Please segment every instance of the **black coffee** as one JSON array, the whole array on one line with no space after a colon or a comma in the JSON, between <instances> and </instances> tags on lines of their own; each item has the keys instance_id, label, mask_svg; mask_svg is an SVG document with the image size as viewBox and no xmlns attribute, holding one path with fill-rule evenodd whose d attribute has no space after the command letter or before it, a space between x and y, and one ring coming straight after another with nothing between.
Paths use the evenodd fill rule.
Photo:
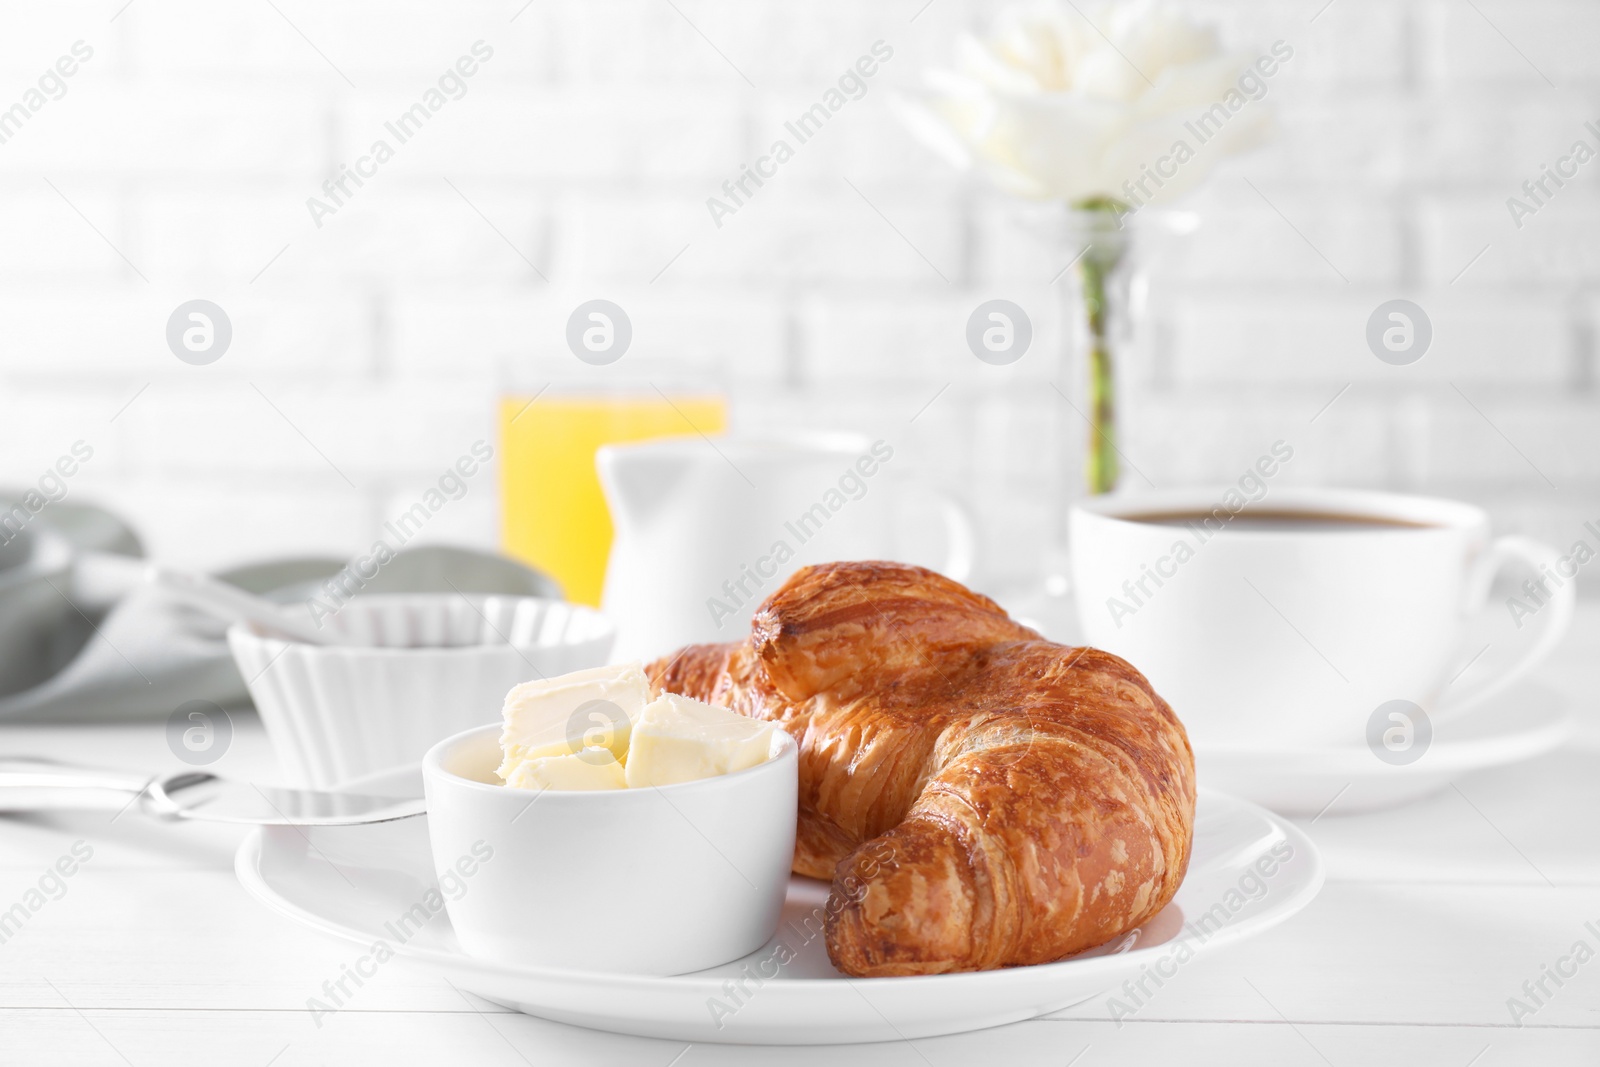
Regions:
<instances>
[{"instance_id":1,"label":"black coffee","mask_svg":"<svg viewBox=\"0 0 1600 1067\"><path fill-rule=\"evenodd\" d=\"M1192 526L1204 526L1214 530L1225 526L1229 531L1310 533L1333 532L1368 532L1381 530L1434 529L1435 524L1379 516L1258 509L1250 509L1231 515L1227 509L1220 506L1212 512L1193 511L1165 512L1121 516L1124 520L1146 524L1184 528Z\"/></svg>"}]
</instances>

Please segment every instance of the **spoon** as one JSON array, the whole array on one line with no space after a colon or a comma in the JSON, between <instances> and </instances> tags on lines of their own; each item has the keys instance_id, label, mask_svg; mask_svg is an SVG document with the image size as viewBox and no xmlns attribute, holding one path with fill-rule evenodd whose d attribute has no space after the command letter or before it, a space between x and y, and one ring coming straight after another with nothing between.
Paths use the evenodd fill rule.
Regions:
<instances>
[{"instance_id":1,"label":"spoon","mask_svg":"<svg viewBox=\"0 0 1600 1067\"><path fill-rule=\"evenodd\" d=\"M316 645L351 646L361 643L326 627L322 627L277 603L249 593L237 587L202 574L150 564L143 567L142 577L145 585L157 590L170 599L186 604L223 619L253 623L299 641Z\"/></svg>"},{"instance_id":2,"label":"spoon","mask_svg":"<svg viewBox=\"0 0 1600 1067\"><path fill-rule=\"evenodd\" d=\"M358 646L363 643L326 626L319 626L308 611L301 611L247 592L234 585L200 573L162 566L137 558L107 553L85 553L77 559L73 574L73 600L108 607L138 588L151 588L173 601L180 602L227 621L252 623L299 642L327 646Z\"/></svg>"}]
</instances>

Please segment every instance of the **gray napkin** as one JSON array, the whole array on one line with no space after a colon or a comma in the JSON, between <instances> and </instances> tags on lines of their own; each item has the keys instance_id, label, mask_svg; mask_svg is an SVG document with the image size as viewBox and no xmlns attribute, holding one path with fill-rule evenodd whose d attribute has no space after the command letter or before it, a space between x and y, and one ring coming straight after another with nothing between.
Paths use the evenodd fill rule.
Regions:
<instances>
[{"instance_id":1,"label":"gray napkin","mask_svg":"<svg viewBox=\"0 0 1600 1067\"><path fill-rule=\"evenodd\" d=\"M27 639L27 653L0 660L0 718L9 721L98 721L163 718L186 701L202 699L228 708L248 704L248 693L225 642L226 623L190 608L168 602L152 590L137 589L108 603L84 582L72 580L96 554L143 557L139 539L127 525L101 509L63 501L49 505L0 550L0 633L9 630ZM537 570L492 553L446 546L422 546L400 550L359 593L450 592L560 597L557 585ZM269 560L214 575L246 590L285 602L308 597L347 563L332 557ZM41 585L28 570L53 545L66 542L74 556L66 578L56 571Z\"/></svg>"}]
</instances>

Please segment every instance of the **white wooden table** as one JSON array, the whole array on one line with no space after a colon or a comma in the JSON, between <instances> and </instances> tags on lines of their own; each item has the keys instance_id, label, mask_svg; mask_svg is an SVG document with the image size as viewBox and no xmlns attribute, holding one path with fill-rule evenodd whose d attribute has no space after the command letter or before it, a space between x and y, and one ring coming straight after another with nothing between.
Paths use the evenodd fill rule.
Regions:
<instances>
[{"instance_id":1,"label":"white wooden table","mask_svg":"<svg viewBox=\"0 0 1600 1067\"><path fill-rule=\"evenodd\" d=\"M0 950L0 1064L260 1065L441 1063L482 1065L595 1063L660 1067L761 1063L898 1064L1240 1064L1427 1065L1600 1064L1600 955L1582 964L1534 1014L1514 1025L1508 1002L1581 941L1600 954L1600 608L1585 606L1565 647L1539 675L1566 695L1580 719L1579 733L1566 750L1521 766L1469 776L1456 789L1388 813L1301 821L1323 849L1329 868L1328 885L1308 910L1267 936L1186 966L1137 1016L1117 1024L1098 1002L1045 1019L972 1034L890 1045L768 1049L652 1041L586 1031L511 1013L459 994L442 980L399 959L385 967L344 1010L316 1025L305 1002L359 952L270 913L246 896L231 872L238 831L94 815L0 818L0 911L17 901L80 840L94 853ZM0 750L151 769L177 768L158 725L0 727ZM243 716L229 752L214 766L224 773L266 779L275 773L274 759L256 720Z\"/></svg>"}]
</instances>

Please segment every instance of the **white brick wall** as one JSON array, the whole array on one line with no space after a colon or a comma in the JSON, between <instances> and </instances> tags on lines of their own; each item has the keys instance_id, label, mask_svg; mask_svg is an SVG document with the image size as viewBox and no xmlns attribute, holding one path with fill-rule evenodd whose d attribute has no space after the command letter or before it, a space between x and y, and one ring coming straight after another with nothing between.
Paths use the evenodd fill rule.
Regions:
<instances>
[{"instance_id":1,"label":"white brick wall","mask_svg":"<svg viewBox=\"0 0 1600 1067\"><path fill-rule=\"evenodd\" d=\"M1057 273L1071 253L1041 241L1011 204L952 173L908 136L888 106L891 93L949 58L953 33L988 17L979 0L789 0L470 0L222 5L182 0L10 4L0 19L0 106L9 104L79 38L96 54L0 153L0 481L25 483L78 437L97 448L73 489L128 512L163 557L208 566L281 551L349 553L477 437L493 437L494 396L503 388L677 380L729 389L736 425L857 427L889 436L905 463L973 504L984 524L985 576L995 582L1026 573L1044 541L1048 496L1083 425L1046 382L1072 387L1060 365ZM1496 507L1504 525L1565 541L1600 510L1600 408L1594 350L1600 331L1600 163L1592 164L1519 229L1504 202L1600 117L1599 9L1584 0L1338 0L1310 21L1319 4L1209 0L1192 6L1243 47L1290 41L1296 57L1270 84L1280 133L1271 146L1227 164L1191 200L1203 227L1156 257L1128 453L1155 483L1229 479L1279 436L1296 444L1291 480L1455 493ZM896 52L851 104L720 229L704 204L878 38ZM496 50L455 99L319 229L304 204L481 37ZM634 350L610 369L578 365L561 340L570 309L597 295L622 303L635 322ZM1034 351L1009 369L977 364L961 333L973 306L995 296L1019 301L1035 319ZM1432 351L1411 368L1379 364L1362 339L1370 310L1397 295L1421 302L1436 326ZM197 295L222 303L235 323L233 349L208 368L178 364L162 339L171 308ZM428 534L490 545L496 537L492 479L482 479Z\"/></svg>"}]
</instances>

